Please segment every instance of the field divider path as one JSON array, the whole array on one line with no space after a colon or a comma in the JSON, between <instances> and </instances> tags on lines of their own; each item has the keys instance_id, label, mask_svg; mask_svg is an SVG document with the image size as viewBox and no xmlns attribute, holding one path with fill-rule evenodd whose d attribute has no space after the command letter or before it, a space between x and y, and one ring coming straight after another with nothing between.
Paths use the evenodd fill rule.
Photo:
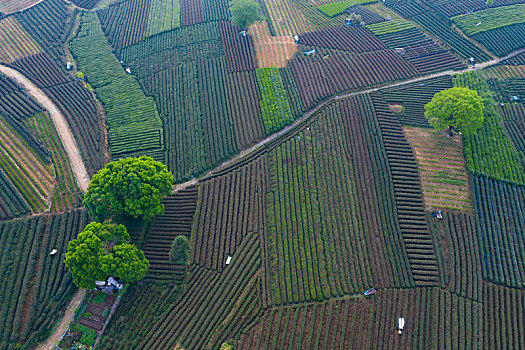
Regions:
<instances>
[{"instance_id":1,"label":"field divider path","mask_svg":"<svg viewBox=\"0 0 525 350\"><path fill-rule=\"evenodd\" d=\"M382 89L401 86L438 77L464 73L485 68L497 64L520 54L525 53L525 47L511 53L503 57L484 62L479 64L473 70L471 67L460 70L449 70L420 76L410 79L363 90L345 93L335 96L333 96L322 102L289 125L277 132L269 136L250 147L243 150L232 158L223 162L222 164L195 179L180 183L174 186L174 193L180 189L195 184L199 181L214 175L234 164L238 161L250 155L275 139L288 133L296 131L297 126L308 121L314 120L318 112L331 103L340 100L357 95L366 94L378 91Z\"/></svg>"},{"instance_id":2,"label":"field divider path","mask_svg":"<svg viewBox=\"0 0 525 350\"><path fill-rule=\"evenodd\" d=\"M77 144L75 139L64 116L52 100L39 88L21 73L14 69L0 64L0 72L13 79L31 96L48 111L56 128L62 143L68 156L70 164L80 189L85 193L89 184L90 179L84 164Z\"/></svg>"}]
</instances>

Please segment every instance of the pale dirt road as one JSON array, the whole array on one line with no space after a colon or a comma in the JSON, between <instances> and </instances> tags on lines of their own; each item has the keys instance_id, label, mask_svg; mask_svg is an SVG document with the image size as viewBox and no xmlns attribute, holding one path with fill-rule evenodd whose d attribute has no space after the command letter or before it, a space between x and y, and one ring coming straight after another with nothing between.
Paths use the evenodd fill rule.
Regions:
<instances>
[{"instance_id":1,"label":"pale dirt road","mask_svg":"<svg viewBox=\"0 0 525 350\"><path fill-rule=\"evenodd\" d=\"M55 126L69 158L70 164L77 180L80 189L86 193L90 179L83 162L76 142L63 114L59 109L43 91L37 87L26 77L16 70L0 64L0 72L16 81L31 96L49 112Z\"/></svg>"},{"instance_id":2,"label":"pale dirt road","mask_svg":"<svg viewBox=\"0 0 525 350\"><path fill-rule=\"evenodd\" d=\"M40 344L36 347L36 350L51 350L55 348L55 346L60 340L62 336L65 332L74 315L75 309L80 306L84 298L86 293L85 289L78 289L76 293L73 296L58 326L54 331L52 335L44 342Z\"/></svg>"}]
</instances>

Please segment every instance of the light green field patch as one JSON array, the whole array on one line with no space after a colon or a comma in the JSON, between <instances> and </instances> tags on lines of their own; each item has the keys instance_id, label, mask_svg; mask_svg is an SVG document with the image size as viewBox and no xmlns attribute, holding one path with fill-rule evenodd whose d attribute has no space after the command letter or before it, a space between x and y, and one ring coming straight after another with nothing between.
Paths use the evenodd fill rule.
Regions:
<instances>
[{"instance_id":1,"label":"light green field patch","mask_svg":"<svg viewBox=\"0 0 525 350\"><path fill-rule=\"evenodd\" d=\"M179 0L152 0L148 18L146 36L147 37L166 31L168 31L180 27L180 4Z\"/></svg>"},{"instance_id":2,"label":"light green field patch","mask_svg":"<svg viewBox=\"0 0 525 350\"><path fill-rule=\"evenodd\" d=\"M468 36L495 29L525 22L525 4L519 4L515 5L493 8L468 14L456 16L452 18L453 21L457 26L461 30Z\"/></svg>"}]
</instances>

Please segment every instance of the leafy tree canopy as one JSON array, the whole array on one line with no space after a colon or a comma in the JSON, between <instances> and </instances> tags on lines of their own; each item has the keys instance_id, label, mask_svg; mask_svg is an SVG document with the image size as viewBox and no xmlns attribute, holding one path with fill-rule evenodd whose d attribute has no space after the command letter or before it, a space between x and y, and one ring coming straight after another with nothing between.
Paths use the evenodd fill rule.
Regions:
<instances>
[{"instance_id":1,"label":"leafy tree canopy","mask_svg":"<svg viewBox=\"0 0 525 350\"><path fill-rule=\"evenodd\" d=\"M104 168L94 175L88 187L83 203L95 219L99 221L106 219L114 219L118 221L125 217L142 218L147 221L151 220L155 215L163 213L164 208L161 202L162 198L171 192L174 178L165 165L148 157L143 156L138 158L127 158L108 163Z\"/></svg>"},{"instance_id":2,"label":"leafy tree canopy","mask_svg":"<svg viewBox=\"0 0 525 350\"><path fill-rule=\"evenodd\" d=\"M77 238L69 242L64 262L72 274L75 285L81 288L91 289L95 287L95 280L106 280L109 276L118 277L123 283L131 283L142 279L150 266L142 251L129 243L129 234L124 226L112 224L106 221L102 223L93 222L87 225Z\"/></svg>"},{"instance_id":3,"label":"leafy tree canopy","mask_svg":"<svg viewBox=\"0 0 525 350\"><path fill-rule=\"evenodd\" d=\"M466 135L472 135L482 126L484 117L483 116L484 105L482 99L475 91L462 87L455 87L450 89L444 90L436 93L431 101L425 105L425 116L431 125L437 130L443 130L447 128L454 129L460 131Z\"/></svg>"},{"instance_id":4,"label":"leafy tree canopy","mask_svg":"<svg viewBox=\"0 0 525 350\"><path fill-rule=\"evenodd\" d=\"M232 15L231 21L235 24L244 29L257 21L264 19L260 14L260 4L253 0L235 0L230 2L230 11Z\"/></svg>"},{"instance_id":5,"label":"leafy tree canopy","mask_svg":"<svg viewBox=\"0 0 525 350\"><path fill-rule=\"evenodd\" d=\"M182 264L186 264L191 256L191 247L189 242L187 238L183 235L179 235L175 237L172 243L170 252L169 256L171 263Z\"/></svg>"}]
</instances>

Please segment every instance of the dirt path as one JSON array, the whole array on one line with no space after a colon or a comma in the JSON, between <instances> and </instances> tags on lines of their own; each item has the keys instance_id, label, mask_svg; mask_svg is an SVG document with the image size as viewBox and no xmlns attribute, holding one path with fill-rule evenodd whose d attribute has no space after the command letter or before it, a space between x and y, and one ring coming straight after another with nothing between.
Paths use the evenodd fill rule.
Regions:
<instances>
[{"instance_id":1,"label":"dirt path","mask_svg":"<svg viewBox=\"0 0 525 350\"><path fill-rule=\"evenodd\" d=\"M55 126L69 158L70 164L79 186L82 191L86 193L90 179L80 155L79 149L64 116L58 108L44 92L33 84L29 79L16 70L0 64L0 72L16 81L31 96L47 110L51 116Z\"/></svg>"},{"instance_id":2,"label":"dirt path","mask_svg":"<svg viewBox=\"0 0 525 350\"><path fill-rule=\"evenodd\" d=\"M74 315L75 309L80 306L85 296L86 292L84 289L79 289L73 296L58 326L53 333L45 342L40 344L35 350L51 350L55 348L55 346L60 340L62 336L65 332Z\"/></svg>"}]
</instances>

